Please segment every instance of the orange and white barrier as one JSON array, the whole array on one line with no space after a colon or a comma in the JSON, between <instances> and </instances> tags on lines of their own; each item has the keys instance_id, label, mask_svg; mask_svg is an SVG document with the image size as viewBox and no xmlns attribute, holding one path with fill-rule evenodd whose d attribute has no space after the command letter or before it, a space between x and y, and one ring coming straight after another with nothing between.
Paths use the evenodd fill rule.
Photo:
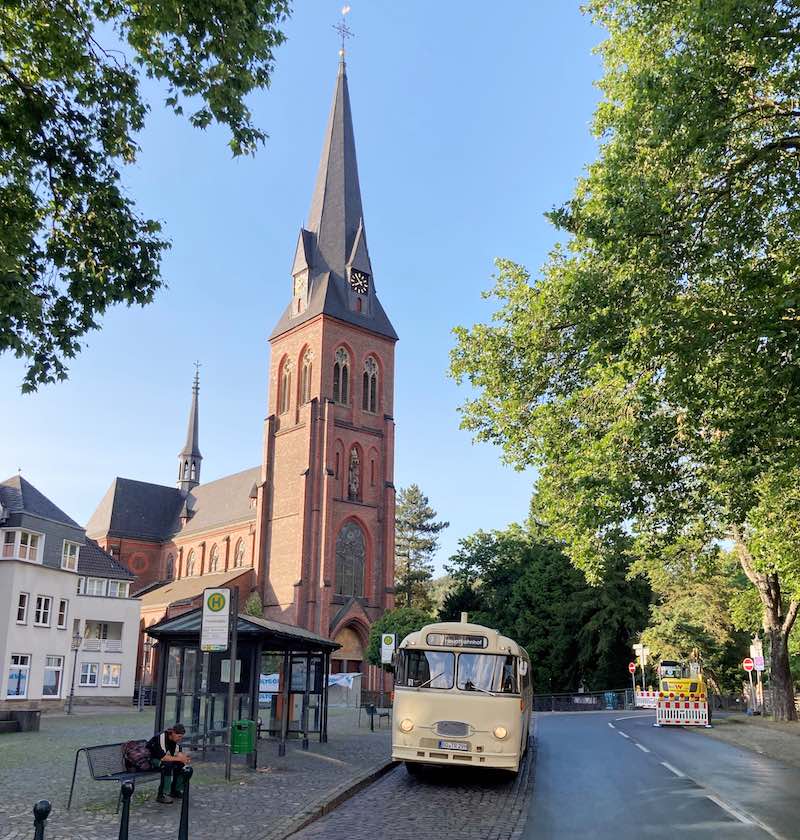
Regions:
<instances>
[{"instance_id":1,"label":"orange and white barrier","mask_svg":"<svg viewBox=\"0 0 800 840\"><path fill-rule=\"evenodd\" d=\"M637 690L635 694L635 702L634 704L636 708L642 708L655 709L657 706L658 692Z\"/></svg>"},{"instance_id":2,"label":"orange and white barrier","mask_svg":"<svg viewBox=\"0 0 800 840\"><path fill-rule=\"evenodd\" d=\"M656 704L656 726L667 725L698 726L709 727L708 702L705 693L691 694L658 692L658 696Z\"/></svg>"}]
</instances>

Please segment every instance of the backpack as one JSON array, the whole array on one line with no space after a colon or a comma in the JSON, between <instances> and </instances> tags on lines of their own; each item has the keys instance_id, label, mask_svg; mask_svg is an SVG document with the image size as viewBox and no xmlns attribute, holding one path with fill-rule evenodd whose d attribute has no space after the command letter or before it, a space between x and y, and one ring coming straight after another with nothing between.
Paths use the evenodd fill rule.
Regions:
<instances>
[{"instance_id":1,"label":"backpack","mask_svg":"<svg viewBox=\"0 0 800 840\"><path fill-rule=\"evenodd\" d=\"M134 740L126 742L123 746L122 753L123 760L126 770L133 771L143 771L152 769L151 759L151 755L146 742L141 740Z\"/></svg>"}]
</instances>

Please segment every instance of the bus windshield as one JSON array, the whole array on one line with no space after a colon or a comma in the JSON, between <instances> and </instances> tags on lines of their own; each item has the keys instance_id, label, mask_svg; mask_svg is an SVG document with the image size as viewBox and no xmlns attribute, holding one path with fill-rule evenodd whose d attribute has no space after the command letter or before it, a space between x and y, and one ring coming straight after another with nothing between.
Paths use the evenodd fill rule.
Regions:
<instances>
[{"instance_id":1,"label":"bus windshield","mask_svg":"<svg viewBox=\"0 0 800 840\"><path fill-rule=\"evenodd\" d=\"M464 691L475 691L509 693L518 693L517 680L515 664L515 657L507 655L500 655L469 653L459 654L457 688Z\"/></svg>"},{"instance_id":2,"label":"bus windshield","mask_svg":"<svg viewBox=\"0 0 800 840\"><path fill-rule=\"evenodd\" d=\"M453 653L441 651L423 650L405 650L399 657L396 679L396 685L412 687L428 687L436 689L452 689L454 680L455 658Z\"/></svg>"}]
</instances>

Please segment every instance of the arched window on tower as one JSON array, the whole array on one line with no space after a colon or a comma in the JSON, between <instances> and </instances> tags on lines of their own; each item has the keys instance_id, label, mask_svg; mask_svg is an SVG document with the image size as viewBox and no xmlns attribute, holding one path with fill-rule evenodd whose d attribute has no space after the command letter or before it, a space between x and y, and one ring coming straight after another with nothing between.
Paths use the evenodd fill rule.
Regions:
<instances>
[{"instance_id":1,"label":"arched window on tower","mask_svg":"<svg viewBox=\"0 0 800 840\"><path fill-rule=\"evenodd\" d=\"M192 461L191 464L190 474L190 478L192 481L196 480L196 462Z\"/></svg>"},{"instance_id":2,"label":"arched window on tower","mask_svg":"<svg viewBox=\"0 0 800 840\"><path fill-rule=\"evenodd\" d=\"M337 403L348 404L349 400L349 356L346 350L340 347L336 352L333 373L333 401Z\"/></svg>"},{"instance_id":3,"label":"arched window on tower","mask_svg":"<svg viewBox=\"0 0 800 840\"><path fill-rule=\"evenodd\" d=\"M310 402L311 398L311 385L313 358L313 352L309 347L305 352L303 357L301 379L301 402L304 403Z\"/></svg>"},{"instance_id":4,"label":"arched window on tower","mask_svg":"<svg viewBox=\"0 0 800 840\"><path fill-rule=\"evenodd\" d=\"M336 594L346 596L363 597L364 593L365 559L365 538L362 530L355 522L348 522L341 529L336 541L336 575L335 588Z\"/></svg>"},{"instance_id":5,"label":"arched window on tower","mask_svg":"<svg viewBox=\"0 0 800 840\"><path fill-rule=\"evenodd\" d=\"M167 580L172 580L174 576L174 558L172 554L169 554L167 558L166 565L165 575Z\"/></svg>"},{"instance_id":6,"label":"arched window on tower","mask_svg":"<svg viewBox=\"0 0 800 840\"><path fill-rule=\"evenodd\" d=\"M293 365L291 360L287 359L284 364L281 373L279 395L279 413L282 414L288 412L290 405L291 383Z\"/></svg>"},{"instance_id":7,"label":"arched window on tower","mask_svg":"<svg viewBox=\"0 0 800 840\"><path fill-rule=\"evenodd\" d=\"M378 367L377 363L373 357L369 356L366 360L363 374L362 393L362 406L363 410L373 413L377 413L377 397Z\"/></svg>"},{"instance_id":8,"label":"arched window on tower","mask_svg":"<svg viewBox=\"0 0 800 840\"><path fill-rule=\"evenodd\" d=\"M183 471L183 478L184 480L188 479L189 475L189 463L187 459L185 462L184 460Z\"/></svg>"},{"instance_id":9,"label":"arched window on tower","mask_svg":"<svg viewBox=\"0 0 800 840\"><path fill-rule=\"evenodd\" d=\"M234 556L234 567L237 568L244 566L245 548L244 540L240 538L236 545Z\"/></svg>"},{"instance_id":10,"label":"arched window on tower","mask_svg":"<svg viewBox=\"0 0 800 840\"><path fill-rule=\"evenodd\" d=\"M219 571L219 550L217 544L214 544L211 549L209 556L209 567L208 569L209 573L214 573Z\"/></svg>"},{"instance_id":11,"label":"arched window on tower","mask_svg":"<svg viewBox=\"0 0 800 840\"><path fill-rule=\"evenodd\" d=\"M196 573L196 569L195 554L193 550L190 550L187 558L186 567L186 572L185 576L194 576Z\"/></svg>"}]
</instances>

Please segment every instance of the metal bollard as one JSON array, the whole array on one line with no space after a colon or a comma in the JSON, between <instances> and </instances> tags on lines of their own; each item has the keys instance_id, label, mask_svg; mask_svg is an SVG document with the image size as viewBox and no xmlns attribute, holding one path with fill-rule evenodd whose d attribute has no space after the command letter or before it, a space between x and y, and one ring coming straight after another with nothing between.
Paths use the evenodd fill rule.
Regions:
<instances>
[{"instance_id":1,"label":"metal bollard","mask_svg":"<svg viewBox=\"0 0 800 840\"><path fill-rule=\"evenodd\" d=\"M118 840L128 840L130 805L131 800L135 787L134 781L129 779L122 782L121 789L121 794L123 802L119 829Z\"/></svg>"},{"instance_id":2,"label":"metal bollard","mask_svg":"<svg viewBox=\"0 0 800 840\"><path fill-rule=\"evenodd\" d=\"M184 782L182 794L183 796L182 800L178 840L188 840L189 836L189 804L190 780L193 773L193 768L185 765L181 770Z\"/></svg>"},{"instance_id":3,"label":"metal bollard","mask_svg":"<svg viewBox=\"0 0 800 840\"><path fill-rule=\"evenodd\" d=\"M40 800L33 806L34 822L35 829L34 840L44 840L45 825L51 811L51 803L46 800Z\"/></svg>"}]
</instances>

